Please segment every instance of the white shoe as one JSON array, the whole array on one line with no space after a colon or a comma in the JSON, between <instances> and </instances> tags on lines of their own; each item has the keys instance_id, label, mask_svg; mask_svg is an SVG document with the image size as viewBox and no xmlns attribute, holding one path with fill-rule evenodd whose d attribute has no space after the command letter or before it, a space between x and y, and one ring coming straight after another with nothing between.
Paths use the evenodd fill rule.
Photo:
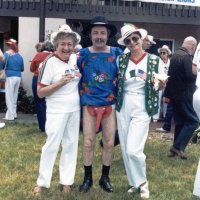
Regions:
<instances>
[{"instance_id":1,"label":"white shoe","mask_svg":"<svg viewBox=\"0 0 200 200\"><path fill-rule=\"evenodd\" d=\"M137 191L137 187L136 189L133 185L130 189L129 188L127 192L130 193L135 193Z\"/></svg>"},{"instance_id":2,"label":"white shoe","mask_svg":"<svg viewBox=\"0 0 200 200\"><path fill-rule=\"evenodd\" d=\"M0 128L3 128L5 125L5 123L1 122L0 123Z\"/></svg>"},{"instance_id":3,"label":"white shoe","mask_svg":"<svg viewBox=\"0 0 200 200\"><path fill-rule=\"evenodd\" d=\"M146 182L140 186L140 197L143 199L148 199L150 195L150 193L148 187L148 182Z\"/></svg>"},{"instance_id":4,"label":"white shoe","mask_svg":"<svg viewBox=\"0 0 200 200\"><path fill-rule=\"evenodd\" d=\"M158 132L167 133L171 131L168 131L162 128L156 128L156 132Z\"/></svg>"}]
</instances>

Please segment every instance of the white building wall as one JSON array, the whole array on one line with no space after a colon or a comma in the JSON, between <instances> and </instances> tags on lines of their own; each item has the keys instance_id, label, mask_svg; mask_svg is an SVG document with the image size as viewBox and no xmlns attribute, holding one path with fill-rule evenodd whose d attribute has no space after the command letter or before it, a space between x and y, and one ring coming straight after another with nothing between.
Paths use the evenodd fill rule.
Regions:
<instances>
[{"instance_id":1,"label":"white building wall","mask_svg":"<svg viewBox=\"0 0 200 200\"><path fill-rule=\"evenodd\" d=\"M66 23L66 19L49 18L48 18L46 18L45 21L45 37L46 39L47 35L53 32L58 30L60 26Z\"/></svg>"},{"instance_id":2,"label":"white building wall","mask_svg":"<svg viewBox=\"0 0 200 200\"><path fill-rule=\"evenodd\" d=\"M39 18L25 17L19 17L19 26L18 31L19 29L18 37L19 51L22 56L23 56L24 62L24 70L22 78L22 83L24 88L27 92L27 95L31 95L32 93L32 86L31 88L32 82L32 78L33 74L30 71L30 62L36 53L35 46L35 44L39 42Z\"/></svg>"},{"instance_id":3,"label":"white building wall","mask_svg":"<svg viewBox=\"0 0 200 200\"><path fill-rule=\"evenodd\" d=\"M39 42L39 18L25 17L19 17L19 32L18 36L19 50L24 59L24 63L25 69L22 78L22 83L24 88L27 92L27 95L32 95L32 78L33 74L30 71L30 62L31 60L35 55L37 53L35 49L35 44ZM62 25L66 23L66 19L65 19L46 18L45 21L45 36L51 32L58 30L58 28Z\"/></svg>"}]
</instances>

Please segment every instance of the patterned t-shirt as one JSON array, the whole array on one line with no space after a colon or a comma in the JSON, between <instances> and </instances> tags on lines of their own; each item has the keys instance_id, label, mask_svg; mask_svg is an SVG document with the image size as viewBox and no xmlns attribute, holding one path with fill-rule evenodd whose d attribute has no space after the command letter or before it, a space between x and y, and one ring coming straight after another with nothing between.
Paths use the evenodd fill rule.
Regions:
<instances>
[{"instance_id":1,"label":"patterned t-shirt","mask_svg":"<svg viewBox=\"0 0 200 200\"><path fill-rule=\"evenodd\" d=\"M117 47L111 47L110 52L96 53L91 52L88 48L81 49L79 53L78 65L81 73L82 77L80 84L80 89L81 105L83 106L87 105L98 106L102 106L111 105L115 104L116 92L117 88L116 85L117 75L117 71L116 58L123 53L121 49Z\"/></svg>"}]
</instances>

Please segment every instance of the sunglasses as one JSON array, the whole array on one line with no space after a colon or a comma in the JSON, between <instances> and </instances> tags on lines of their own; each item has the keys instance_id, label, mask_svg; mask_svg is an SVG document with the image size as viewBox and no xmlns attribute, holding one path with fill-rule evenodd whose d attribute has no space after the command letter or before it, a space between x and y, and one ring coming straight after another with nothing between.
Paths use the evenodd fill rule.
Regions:
<instances>
[{"instance_id":1,"label":"sunglasses","mask_svg":"<svg viewBox=\"0 0 200 200\"><path fill-rule=\"evenodd\" d=\"M167 53L165 52L161 52L159 53L165 55Z\"/></svg>"},{"instance_id":2,"label":"sunglasses","mask_svg":"<svg viewBox=\"0 0 200 200\"><path fill-rule=\"evenodd\" d=\"M139 36L134 36L124 39L124 43L125 45L129 45L132 41L136 43L140 38Z\"/></svg>"}]
</instances>

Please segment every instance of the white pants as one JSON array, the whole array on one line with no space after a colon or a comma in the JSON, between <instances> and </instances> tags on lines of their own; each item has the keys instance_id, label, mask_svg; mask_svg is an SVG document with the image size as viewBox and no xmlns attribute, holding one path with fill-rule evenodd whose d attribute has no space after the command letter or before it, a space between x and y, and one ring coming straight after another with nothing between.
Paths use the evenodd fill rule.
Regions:
<instances>
[{"instance_id":1,"label":"white pants","mask_svg":"<svg viewBox=\"0 0 200 200\"><path fill-rule=\"evenodd\" d=\"M197 115L199 120L200 120L200 88L196 90L193 96L193 107ZM200 197L200 160L198 166L197 170L194 184L193 193L196 196Z\"/></svg>"},{"instance_id":2,"label":"white pants","mask_svg":"<svg viewBox=\"0 0 200 200\"><path fill-rule=\"evenodd\" d=\"M124 99L122 107L120 112L117 112L117 122L119 135L123 158L128 179L129 184L130 186L139 187L143 183L147 181L146 174L146 163L145 161L146 157L143 151L144 151L145 142L146 142L148 134L150 119L152 118L148 116L145 107L145 95L141 94L129 94L125 93Z\"/></svg>"},{"instance_id":3,"label":"white pants","mask_svg":"<svg viewBox=\"0 0 200 200\"><path fill-rule=\"evenodd\" d=\"M6 78L5 89L6 101L7 111L5 117L6 119L11 120L15 120L13 119L17 117L17 106L18 92L20 84L21 78L19 77L8 77Z\"/></svg>"},{"instance_id":4,"label":"white pants","mask_svg":"<svg viewBox=\"0 0 200 200\"><path fill-rule=\"evenodd\" d=\"M154 116L153 114L153 119L156 120L157 120L161 117L160 116L162 108L162 100L163 92L164 91L160 90L158 92L159 99L158 104L158 111Z\"/></svg>"},{"instance_id":5,"label":"white pants","mask_svg":"<svg viewBox=\"0 0 200 200\"><path fill-rule=\"evenodd\" d=\"M196 90L193 96L193 107L197 115L199 120L200 120L200 88Z\"/></svg>"},{"instance_id":6,"label":"white pants","mask_svg":"<svg viewBox=\"0 0 200 200\"><path fill-rule=\"evenodd\" d=\"M41 157L40 161L39 176L36 183L40 186L48 188L50 187L50 183L51 181L53 168L56 158L61 143L62 141L62 148L59 165L59 171L60 179L59 183L63 185L72 185L74 182L75 173L76 169L77 158L78 144L79 131L80 123L80 111L75 111L77 112L58 114L51 114L47 113L47 118L46 125L45 129L47 134L47 139L45 144L42 149Z\"/></svg>"},{"instance_id":7,"label":"white pants","mask_svg":"<svg viewBox=\"0 0 200 200\"><path fill-rule=\"evenodd\" d=\"M196 174L194 185L193 194L196 196L200 197L200 160L199 162Z\"/></svg>"}]
</instances>

